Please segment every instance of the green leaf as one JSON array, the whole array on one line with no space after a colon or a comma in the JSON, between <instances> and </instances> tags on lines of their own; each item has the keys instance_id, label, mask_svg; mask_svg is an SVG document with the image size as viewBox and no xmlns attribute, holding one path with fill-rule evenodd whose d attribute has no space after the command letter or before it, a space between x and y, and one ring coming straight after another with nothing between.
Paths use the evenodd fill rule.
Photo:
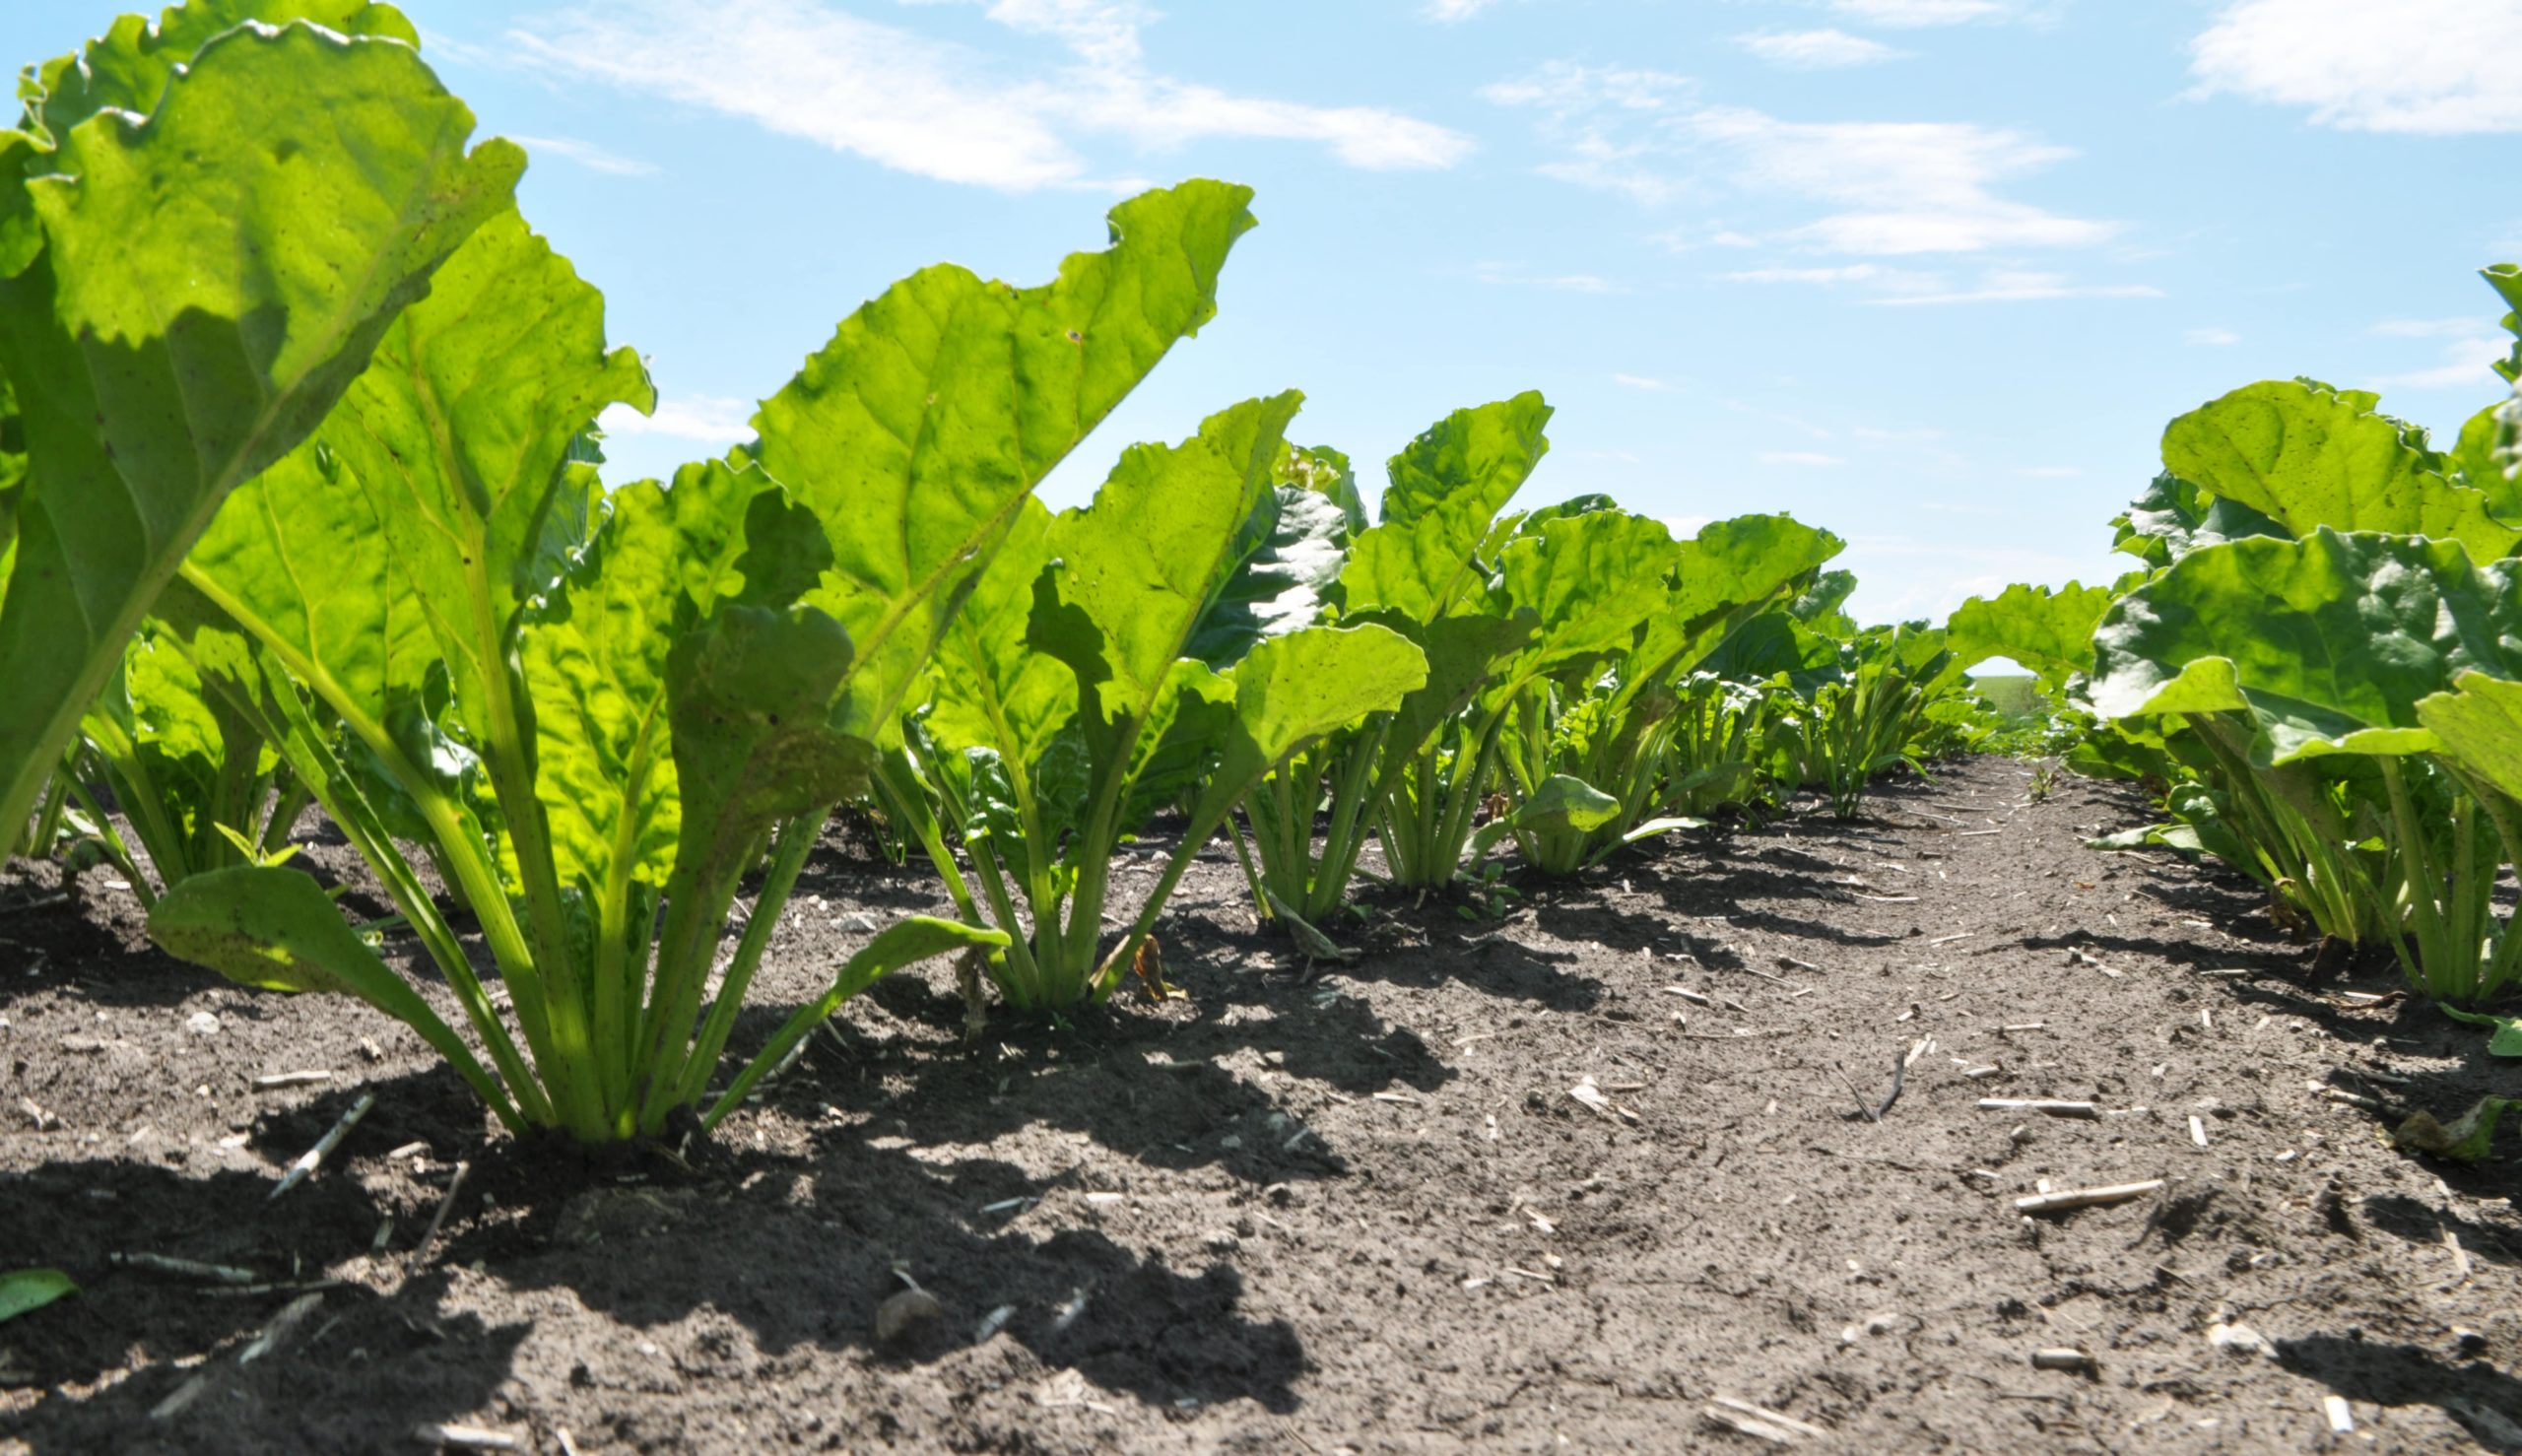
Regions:
<instances>
[{"instance_id":1,"label":"green leaf","mask_svg":"<svg viewBox=\"0 0 2522 1456\"><path fill-rule=\"evenodd\" d=\"M2506 556L2522 545L2522 530L2494 520L2488 496L2445 480L2441 459L2425 447L2422 431L2375 411L2376 396L2298 381L2268 381L2244 387L2170 423L2162 439L2165 468L2217 496L2231 498L2267 515L2299 538L2322 526L2343 533L2366 531L2423 535L2459 541L2481 562Z\"/></svg>"},{"instance_id":2,"label":"green leaf","mask_svg":"<svg viewBox=\"0 0 2522 1456\"><path fill-rule=\"evenodd\" d=\"M950 751L986 749L1021 766L1037 764L1061 730L1073 721L1080 705L1075 674L1057 656L1034 650L1027 637L1038 579L1051 561L1051 511L1029 496L991 563L981 571L962 609L948 625L931 672L933 690L926 727L936 742Z\"/></svg>"},{"instance_id":3,"label":"green leaf","mask_svg":"<svg viewBox=\"0 0 2522 1456\"><path fill-rule=\"evenodd\" d=\"M2522 801L2522 683L2481 672L2467 672L2454 679L2451 692L2430 695L2417 703L2418 720L2437 738L2442 752L2508 798Z\"/></svg>"},{"instance_id":4,"label":"green leaf","mask_svg":"<svg viewBox=\"0 0 2522 1456\"><path fill-rule=\"evenodd\" d=\"M828 716L854 660L850 640L839 625L817 608L723 606L698 629L675 642L666 669L674 757L684 806L674 872L678 884L689 871L706 885L745 869L750 847L780 819L823 812L860 789L875 758L872 744L830 727Z\"/></svg>"},{"instance_id":5,"label":"green leaf","mask_svg":"<svg viewBox=\"0 0 2522 1456\"><path fill-rule=\"evenodd\" d=\"M2522 562L2501 562L2476 568L2456 542L2368 534L2345 536L2320 528L2302 542L2258 538L2196 550L2113 606L2096 630L2091 695L2097 710L2110 717L2249 710L2259 724L2255 755L2263 764L2328 752L2401 754L2433 749L2437 739L2420 719L2420 699L2450 690L2459 674L2476 669L2499 678L2522 678Z\"/></svg>"},{"instance_id":6,"label":"green leaf","mask_svg":"<svg viewBox=\"0 0 2522 1456\"><path fill-rule=\"evenodd\" d=\"M156 109L171 78L213 38L249 21L276 28L301 19L343 35L389 38L417 48L421 39L409 21L391 6L361 0L191 0L166 9L154 24L139 14L125 14L76 53L63 55L33 70L36 95L28 99L27 120L56 139L100 110L114 108L145 116Z\"/></svg>"},{"instance_id":7,"label":"green leaf","mask_svg":"<svg viewBox=\"0 0 2522 1456\"><path fill-rule=\"evenodd\" d=\"M1031 644L1067 663L1075 674L1092 728L1131 735L1177 680L1176 665L1213 599L1240 563L1244 526L1270 488L1271 465L1301 397L1293 392L1245 402L1206 420L1198 435L1178 446L1131 446L1088 507L1063 513L1052 523L1049 546L1058 563L1043 582L1050 599L1038 606L1030 623Z\"/></svg>"},{"instance_id":8,"label":"green leaf","mask_svg":"<svg viewBox=\"0 0 2522 1456\"><path fill-rule=\"evenodd\" d=\"M1628 649L1638 629L1665 604L1668 578L1682 555L1662 522L1615 510L1581 514L1549 521L1538 534L1514 538L1498 555L1503 600L1535 614L1540 629L1500 677L1507 690L1532 678L1596 662Z\"/></svg>"},{"instance_id":9,"label":"green leaf","mask_svg":"<svg viewBox=\"0 0 2522 1456\"><path fill-rule=\"evenodd\" d=\"M1391 711L1427 680L1427 661L1421 649L1399 633L1377 625L1316 627L1258 642L1232 671L1234 716L1227 749L1206 797L1221 815L1266 773L1322 736L1356 724L1373 713Z\"/></svg>"},{"instance_id":10,"label":"green leaf","mask_svg":"<svg viewBox=\"0 0 2522 1456\"><path fill-rule=\"evenodd\" d=\"M1303 447L1289 445L1274 469L1274 477L1280 484L1324 496L1339 508L1345 521L1344 541L1367 530L1370 522L1348 455L1326 446Z\"/></svg>"},{"instance_id":11,"label":"green leaf","mask_svg":"<svg viewBox=\"0 0 2522 1456\"><path fill-rule=\"evenodd\" d=\"M1802 524L1786 514L1753 514L1710 523L1690 540L1678 543L1665 606L1651 616L1622 670L1624 703L1653 686L1692 670L1742 624L1814 575L1822 565L1844 550L1844 542L1829 532Z\"/></svg>"},{"instance_id":12,"label":"green leaf","mask_svg":"<svg viewBox=\"0 0 2522 1456\"><path fill-rule=\"evenodd\" d=\"M1017 515L1018 504L1174 345L1214 316L1216 280L1233 241L1252 226L1247 188L1197 180L1129 200L1111 213L1112 248L1069 258L1053 284L1021 291L947 264L911 276L848 317L830 343L756 416L761 463L826 523L835 559L813 602L841 622L858 648L838 727L888 743L898 733L894 718L973 578Z\"/></svg>"},{"instance_id":13,"label":"green leaf","mask_svg":"<svg viewBox=\"0 0 2522 1456\"><path fill-rule=\"evenodd\" d=\"M1951 615L1946 638L1958 666L1966 671L1993 657L2011 658L2055 691L2072 675L2091 669L2093 631L2115 596L2107 587L2086 587L2072 580L2060 588L2020 584L2010 585L1994 598L1970 597Z\"/></svg>"},{"instance_id":14,"label":"green leaf","mask_svg":"<svg viewBox=\"0 0 2522 1456\"><path fill-rule=\"evenodd\" d=\"M2508 382L2522 387L2522 267L2512 263L2499 263L2481 270L2481 277L2494 290L2509 311L2500 319L2500 325L2516 337L2516 345L2506 359L2493 364L2496 372Z\"/></svg>"},{"instance_id":15,"label":"green leaf","mask_svg":"<svg viewBox=\"0 0 2522 1456\"><path fill-rule=\"evenodd\" d=\"M464 154L474 118L399 41L348 40L299 25L277 33L238 28L202 49L144 125L119 111L99 112L68 131L49 174L27 181L45 249L0 287L0 355L26 422L31 474L0 634L0 824L20 820L139 619L232 489L293 449L330 411L390 323L473 231L509 201L523 156L496 140Z\"/></svg>"},{"instance_id":16,"label":"green leaf","mask_svg":"<svg viewBox=\"0 0 2522 1456\"><path fill-rule=\"evenodd\" d=\"M291 992L326 992L354 996L414 1028L497 1108L508 1103L465 1044L399 974L345 922L340 909L312 877L297 869L248 865L213 871L188 878L160 898L149 914L148 935L164 950L250 987Z\"/></svg>"},{"instance_id":17,"label":"green leaf","mask_svg":"<svg viewBox=\"0 0 2522 1456\"><path fill-rule=\"evenodd\" d=\"M1543 429L1553 413L1538 392L1527 392L1507 400L1457 411L1423 433L1389 463L1390 484L1382 500L1382 523L1357 537L1342 580L1345 608L1352 615L1386 611L1425 623L1459 610L1480 589L1480 551L1496 524L1497 514L1527 480L1549 447Z\"/></svg>"},{"instance_id":18,"label":"green leaf","mask_svg":"<svg viewBox=\"0 0 2522 1456\"><path fill-rule=\"evenodd\" d=\"M703 1118L703 1126L712 1126L737 1106L765 1072L779 1064L788 1051L852 998L884 975L923 960L962 950L989 950L1007 946L1009 938L1005 933L924 916L913 916L887 927L846 960L824 995L798 1009L741 1073Z\"/></svg>"},{"instance_id":19,"label":"green leaf","mask_svg":"<svg viewBox=\"0 0 2522 1456\"><path fill-rule=\"evenodd\" d=\"M2157 475L2145 495L2111 522L2115 530L2114 549L2144 561L2149 568L2158 569L2196 547L2256 535L2289 537L2288 528L2238 501L2209 495L2195 485L2167 472Z\"/></svg>"},{"instance_id":20,"label":"green leaf","mask_svg":"<svg viewBox=\"0 0 2522 1456\"><path fill-rule=\"evenodd\" d=\"M1229 667L1256 641L1315 624L1324 612L1327 594L1345 566L1351 521L1335 497L1285 484L1263 496L1245 533L1253 544L1239 547L1242 561L1203 612L1186 653L1216 668Z\"/></svg>"},{"instance_id":21,"label":"green leaf","mask_svg":"<svg viewBox=\"0 0 2522 1456\"><path fill-rule=\"evenodd\" d=\"M2489 1156L2499 1121L2506 1110L2522 1105L2522 1099L2485 1095L2451 1124L2440 1124L2431 1112L2421 1109L2411 1114L2391 1136L2399 1147L2461 1162L2479 1162Z\"/></svg>"},{"instance_id":22,"label":"green leaf","mask_svg":"<svg viewBox=\"0 0 2522 1456\"><path fill-rule=\"evenodd\" d=\"M322 438L370 493L396 572L409 586L448 671L460 719L487 733L500 718L507 635L525 600L550 586L556 554L549 539L554 516L570 521L581 504L563 466L574 439L602 409L619 401L650 409L655 394L633 350L606 350L603 297L510 210L490 222L441 269L429 298L398 318L379 343L374 364L355 382Z\"/></svg>"},{"instance_id":23,"label":"green leaf","mask_svg":"<svg viewBox=\"0 0 2522 1456\"><path fill-rule=\"evenodd\" d=\"M2507 1057L2522 1057L2522 1018L2469 1012L2438 1002L2436 1008L2457 1021L2493 1028L2488 1051L2493 1055Z\"/></svg>"},{"instance_id":24,"label":"green leaf","mask_svg":"<svg viewBox=\"0 0 2522 1456\"><path fill-rule=\"evenodd\" d=\"M0 1322L4 1322L79 1291L77 1286L59 1270L36 1268L0 1273Z\"/></svg>"},{"instance_id":25,"label":"green leaf","mask_svg":"<svg viewBox=\"0 0 2522 1456\"><path fill-rule=\"evenodd\" d=\"M1543 780L1502 822L1508 827L1541 834L1590 833L1621 817L1621 801L1568 774L1554 774Z\"/></svg>"},{"instance_id":26,"label":"green leaf","mask_svg":"<svg viewBox=\"0 0 2522 1456\"><path fill-rule=\"evenodd\" d=\"M2447 459L2457 483L2485 494L2489 510L2507 524L2522 523L2522 478L2509 471L2503 452L2507 417L2512 405L2508 402L2484 408L2463 425L2456 447Z\"/></svg>"},{"instance_id":27,"label":"green leaf","mask_svg":"<svg viewBox=\"0 0 2522 1456\"><path fill-rule=\"evenodd\" d=\"M644 481L616 493L611 515L558 589L528 613L519 644L536 726L536 792L548 821L558 877L611 905L629 881L661 887L670 875L682 811L668 706L668 657L677 637L730 600L782 609L811 586L828 557L820 525L757 468L712 462L685 467L670 491ZM805 708L820 729L824 704ZM770 553L804 553L791 563Z\"/></svg>"},{"instance_id":28,"label":"green leaf","mask_svg":"<svg viewBox=\"0 0 2522 1456\"><path fill-rule=\"evenodd\" d=\"M1408 694L1396 709L1388 740L1392 752L1403 757L1416 753L1438 729L1477 698L1493 676L1527 647L1539 630L1539 615L1530 608L1522 608L1503 616L1462 615L1421 624L1400 613L1380 614L1360 620L1393 628L1423 649L1427 666L1425 685Z\"/></svg>"}]
</instances>

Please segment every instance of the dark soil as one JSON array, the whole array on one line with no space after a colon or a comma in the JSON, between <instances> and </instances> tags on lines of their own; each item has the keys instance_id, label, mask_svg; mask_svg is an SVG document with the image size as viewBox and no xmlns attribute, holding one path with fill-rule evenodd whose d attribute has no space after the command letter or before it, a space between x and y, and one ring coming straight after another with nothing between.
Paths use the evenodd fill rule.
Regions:
<instances>
[{"instance_id":1,"label":"dark soil","mask_svg":"<svg viewBox=\"0 0 2522 1456\"><path fill-rule=\"evenodd\" d=\"M1204 859L1161 927L1165 967L1188 999L1118 1007L1056 1029L1000 1024L970 1052L945 966L863 996L711 1144L611 1163L502 1138L412 1033L352 1002L246 993L148 950L128 892L21 864L0 879L0 1267L59 1265L86 1292L0 1326L0 1452L415 1450L425 1422L489 1427L531 1451L1761 1449L1704 1414L1718 1397L1757 1403L1821 1428L1805 1450L2470 1450L2522 1442L2522 1237L2514 1131L2476 1168L2394 1153L2378 1134L2411 1107L2449 1116L2522 1077L2486 1056L2484 1033L2400 997L2387 963L2334 970L2278 933L2249 887L2183 864L2086 852L2079 834L2131 821L2134 799L2075 780L2031 804L2024 765L1985 760L1887 791L1854 826L1812 817L1632 854L1570 883L1523 879L1502 922L1388 898L1335 933L1366 952L1355 964L1307 966L1254 922L1230 857ZM736 1043L754 1045L877 920L943 906L930 882L833 838L810 869ZM2169 1189L2131 1203L2028 1221L2018 1196L2161 1177ZM273 1180L365 1090L376 1106L313 1179L272 1202ZM240 1294L111 1261L141 1251L244 1268L272 1288ZM880 1345L876 1312L906 1279L934 1294L944 1317ZM1985 1096L2091 1099L2091 1122L1975 1109ZM258 1093L252 1076L327 1070L322 1085ZM2249 1326L2264 1349L2210 1347L2219 1322ZM2090 1370L2033 1368L2048 1347L2088 1352ZM1923 1043L1880 1124L1861 1115ZM2322 1398L2345 1396L2356 1430L2333 1438Z\"/></svg>"}]
</instances>

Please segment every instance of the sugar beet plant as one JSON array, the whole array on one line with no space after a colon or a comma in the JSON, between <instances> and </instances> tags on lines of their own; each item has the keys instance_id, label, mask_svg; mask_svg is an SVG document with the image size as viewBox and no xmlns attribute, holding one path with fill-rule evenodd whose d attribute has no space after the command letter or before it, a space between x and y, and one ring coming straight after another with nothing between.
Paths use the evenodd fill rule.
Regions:
<instances>
[{"instance_id":1,"label":"sugar beet plant","mask_svg":"<svg viewBox=\"0 0 2522 1456\"><path fill-rule=\"evenodd\" d=\"M1231 407L1179 446L1133 446L1089 506L1054 515L1030 503L947 635L931 674L933 696L910 730L919 752L895 758L884 777L889 802L912 827L965 913L1006 930L1011 944L990 958L989 974L1011 1006L1053 1011L1109 995L1131 963L1179 877L1252 785L1326 735L1394 706L1427 677L1422 649L1383 626L1313 626L1312 584L1303 573L1267 569L1288 561L1286 519L1303 503L1274 484L1297 397L1290 394ZM1160 806L1185 801L1187 826L1121 938L1106 953L1101 935L1115 853ZM944 836L951 831L969 857L978 891L960 873Z\"/></svg>"},{"instance_id":2,"label":"sugar beet plant","mask_svg":"<svg viewBox=\"0 0 2522 1456\"><path fill-rule=\"evenodd\" d=\"M2119 545L2148 567L2107 591L2078 588L2047 595L2024 587L1956 615L1971 652L2003 651L2063 685L2111 725L2083 757L2088 767L2148 775L2162 785L2166 822L2102 840L2105 845L2160 844L2219 856L2267 885L2280 914L2346 944L2390 946L2418 986L2445 999L2485 1000L2522 981L2522 939L2495 889L2522 856L2522 487L2513 446L2522 416L2514 398L2479 412L2450 451L2435 451L2422 431L2379 412L2375 396L2297 379L2248 385L2172 422L2163 435L2164 473L2118 523ZM2486 274L2509 307L2522 310L2522 274L2507 264ZM2508 383L2522 377L2522 343L2498 368ZM2503 319L2521 337L2522 311Z\"/></svg>"},{"instance_id":3,"label":"sugar beet plant","mask_svg":"<svg viewBox=\"0 0 2522 1456\"><path fill-rule=\"evenodd\" d=\"M315 17L376 33L347 38L305 24L308 6L212 4L115 28L80 67L56 64L57 97L154 75L164 99L125 94L149 119L68 116L48 97L11 142L23 278L0 289L18 310L53 294L59 344L13 322L5 358L29 425L27 484L0 646L45 692L11 695L5 745L12 824L22 818L121 658L131 624L153 611L170 644L218 700L277 750L374 869L464 1012L471 1044L344 920L313 879L264 862L190 875L156 905L151 933L169 948L254 985L356 994L413 1025L512 1127L555 1127L586 1142L654 1135L710 1081L771 928L825 812L862 785L909 686L1034 486L1213 305L1227 250L1250 223L1244 190L1210 182L1150 194L1116 210L1113 247L1078 257L1049 285L1021 291L943 266L912 276L854 315L760 414L756 442L728 457L606 495L587 430L601 408L654 399L635 357L603 342L602 298L524 226L507 203L522 155L493 142L462 152L470 119L419 63L400 18L374 5ZM951 949L998 944L995 932L919 919L883 932L799 1011L706 1114L709 1121L837 1002L889 967ZM104 325L170 314L194 294L227 311L123 358L96 342L129 329L101 326L71 303L117 306ZM476 922L512 1007L503 1014L403 847L415 845ZM249 226L312 206L345 220L313 242L370 247L344 257L301 258ZM770 867L714 999L703 1012L739 878L767 854ZM124 197L117 248L72 226L118 188L160 188L159 205ZM438 221L442 244L393 274L417 243L384 224L409 214ZM55 171L109 148L116 156L76 190ZM350 353L296 355L276 318ZM67 429L67 415L100 414L106 437ZM267 242L291 268L234 261ZM407 276L400 295L343 281Z\"/></svg>"}]
</instances>

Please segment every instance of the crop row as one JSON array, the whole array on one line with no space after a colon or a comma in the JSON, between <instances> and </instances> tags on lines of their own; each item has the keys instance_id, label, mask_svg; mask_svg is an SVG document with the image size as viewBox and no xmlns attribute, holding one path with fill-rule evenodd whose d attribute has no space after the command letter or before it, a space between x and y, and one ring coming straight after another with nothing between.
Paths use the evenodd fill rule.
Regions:
<instances>
[{"instance_id":1,"label":"crop row","mask_svg":"<svg viewBox=\"0 0 2522 1456\"><path fill-rule=\"evenodd\" d=\"M2522 393L2478 411L2448 452L2433 449L2424 430L2379 412L2377 396L2303 379L2250 384L2170 422L2162 437L2163 474L2114 524L2117 548L2144 563L2108 587L2015 587L1958 610L1949 630L1962 659L2002 653L2037 671L2078 733L2071 762L2091 773L2146 780L2156 790L2161 821L2097 842L2107 848L2168 847L2223 860L2265 887L2280 920L2347 948L2389 947L2417 988L2438 998L2482 1004L2522 985L2522 931L2500 887L2522 861ZM2506 264L2484 274L2508 308L2502 325L2522 339L2522 270ZM2496 368L2508 383L2522 380L2522 341ZM2522 1026L2507 1026L2497 1049L2522 1053Z\"/></svg>"},{"instance_id":2,"label":"crop row","mask_svg":"<svg viewBox=\"0 0 2522 1456\"><path fill-rule=\"evenodd\" d=\"M112 860L146 903L160 945L250 986L353 995L413 1026L505 1124L598 1142L657 1136L680 1116L714 1123L823 1017L894 967L957 954L972 1000L1048 1013L1113 994L1195 853L1224 830L1244 858L1259 912L1323 954L1373 839L1389 882L1427 892L1472 877L1464 914L1498 902L1494 850L1509 842L1541 873L1571 873L1634 841L1814 785L1854 815L1871 774L1995 732L1936 629L1855 626L1835 537L1777 514L1719 521L1688 541L1600 497L1511 509L1547 449L1548 406L1532 393L1451 414L1396 455L1373 516L1346 456L1290 441L1297 394L1235 403L1180 443L1129 447L1087 506L1053 513L1031 492L1214 306L1220 272L1252 220L1245 188L1195 180L1115 208L1107 249L1070 257L1047 285L1017 289L946 264L904 278L854 313L759 411L749 444L657 481L607 487L597 414L655 402L635 354L607 346L602 298L517 215L518 148L470 140L474 119L422 63L406 20L366 0L195 0L31 73L22 126L0 137L0 364L8 389L0 530L0 823L21 852ZM935 865L964 923L918 917L884 929L730 1076L719 1066L766 944L828 815L859 804ZM392 923L356 925L292 858L291 831L311 804L340 828L396 907ZM1107 936L1115 852L1166 811L1181 830L1133 921ZM388 956L433 966L462 1013L443 1019Z\"/></svg>"}]
</instances>

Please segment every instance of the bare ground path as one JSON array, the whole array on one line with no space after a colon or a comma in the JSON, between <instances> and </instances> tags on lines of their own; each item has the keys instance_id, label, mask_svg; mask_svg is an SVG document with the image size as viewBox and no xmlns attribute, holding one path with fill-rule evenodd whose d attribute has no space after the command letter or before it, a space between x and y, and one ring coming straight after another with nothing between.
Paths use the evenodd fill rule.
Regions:
<instances>
[{"instance_id":1,"label":"bare ground path","mask_svg":"<svg viewBox=\"0 0 2522 1456\"><path fill-rule=\"evenodd\" d=\"M2129 820L2124 793L2071 780L2035 804L2024 765L1982 760L1886 793L1858 825L1802 817L1712 843L1669 844L1524 893L1502 922L1396 899L1341 933L1364 958L1313 973L1253 926L1239 875L1221 853L1196 868L1160 934L1184 1000L996 1034L967 1054L944 971L880 987L684 1168L657 1155L612 1166L492 1139L461 1089L402 1028L353 1004L246 995L147 951L130 901L93 871L66 900L49 867L0 875L0 1265L59 1264L87 1292L0 1328L0 1451L412 1450L425 1422L484 1427L527 1450L1438 1451L1763 1449L1707 1413L1732 1399L1803 1422L1802 1450L2465 1451L2522 1443L2522 1172L2513 1132L2475 1169L2433 1165L2382 1146L2382 1118L2421 1105L2447 1117L2522 1076L2428 1007L2393 997L2390 967L2315 971L2243 887L2173 862L2087 852L2082 834ZM792 1002L877 919L940 905L925 877L827 848L777 938L758 995ZM274 1203L271 1181L365 1091L378 1101L323 1172ZM271 1288L236 1294L110 1260L141 1251L237 1267ZM2019 1197L2161 1178L2166 1187L2123 1204L2026 1220ZM940 1301L943 1319L887 1345L873 1331L901 1271ZM1983 1097L2092 1102L2092 1118L1978 1108ZM329 1081L258 1092L248 1079L303 1069ZM2091 1357L2085 1368L2034 1368L2052 1347Z\"/></svg>"}]
</instances>

